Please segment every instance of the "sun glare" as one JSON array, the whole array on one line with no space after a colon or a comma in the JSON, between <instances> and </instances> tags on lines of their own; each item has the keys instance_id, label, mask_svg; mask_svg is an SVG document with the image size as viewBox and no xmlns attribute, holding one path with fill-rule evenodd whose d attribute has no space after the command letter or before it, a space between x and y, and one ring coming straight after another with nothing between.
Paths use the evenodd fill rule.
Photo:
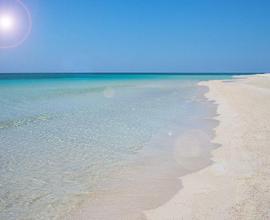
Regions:
<instances>
[{"instance_id":1,"label":"sun glare","mask_svg":"<svg viewBox=\"0 0 270 220\"><path fill-rule=\"evenodd\" d=\"M14 27L15 22L13 16L12 16L8 14L3 14L5 15L0 15L0 30L4 32L8 32L12 30Z\"/></svg>"},{"instance_id":2,"label":"sun glare","mask_svg":"<svg viewBox=\"0 0 270 220\"><path fill-rule=\"evenodd\" d=\"M0 49L14 48L22 44L28 37L31 32L32 28L32 21L30 12L24 3L20 0L14 0L4 1L2 4L2 0L0 0Z\"/></svg>"}]
</instances>

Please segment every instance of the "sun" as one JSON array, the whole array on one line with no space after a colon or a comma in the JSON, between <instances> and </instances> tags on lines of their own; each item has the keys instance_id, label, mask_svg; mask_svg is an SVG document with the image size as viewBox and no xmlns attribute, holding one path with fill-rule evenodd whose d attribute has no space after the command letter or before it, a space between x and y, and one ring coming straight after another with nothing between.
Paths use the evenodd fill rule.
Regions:
<instances>
[{"instance_id":1,"label":"sun","mask_svg":"<svg viewBox=\"0 0 270 220\"><path fill-rule=\"evenodd\" d=\"M4 1L4 3L0 0L0 50L2 49L13 48L17 47L20 45L27 39L31 32L32 28L32 18L30 12L24 3L20 0L12 0ZM3 4L6 3L8 4Z\"/></svg>"},{"instance_id":2,"label":"sun","mask_svg":"<svg viewBox=\"0 0 270 220\"><path fill-rule=\"evenodd\" d=\"M8 32L12 30L14 28L15 24L15 20L13 16L8 14L2 14L4 15L0 15L0 30L3 32Z\"/></svg>"}]
</instances>

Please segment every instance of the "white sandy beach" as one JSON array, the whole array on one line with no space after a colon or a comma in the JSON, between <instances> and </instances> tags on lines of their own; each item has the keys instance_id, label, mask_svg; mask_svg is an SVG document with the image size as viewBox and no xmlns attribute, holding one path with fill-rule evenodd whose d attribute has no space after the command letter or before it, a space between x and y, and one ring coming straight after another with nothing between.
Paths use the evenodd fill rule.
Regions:
<instances>
[{"instance_id":1,"label":"white sandy beach","mask_svg":"<svg viewBox=\"0 0 270 220\"><path fill-rule=\"evenodd\" d=\"M229 219L262 220L270 219L270 74L265 75L257 75L244 78L237 78L232 80L222 81L211 81L199 83L210 88L206 96L209 100L215 101L218 105L218 115L216 119L220 122L215 131L217 135L213 141L221 146L212 152L212 156L213 164L197 172L190 174L181 178L184 187L169 201L157 209L144 211L147 219L152 220L193 219Z\"/></svg>"}]
</instances>

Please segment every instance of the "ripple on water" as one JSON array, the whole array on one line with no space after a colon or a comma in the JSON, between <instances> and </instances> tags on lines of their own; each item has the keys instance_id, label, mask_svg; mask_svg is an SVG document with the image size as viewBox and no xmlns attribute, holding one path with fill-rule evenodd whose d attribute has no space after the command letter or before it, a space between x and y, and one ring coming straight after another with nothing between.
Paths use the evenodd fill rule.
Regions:
<instances>
[{"instance_id":1,"label":"ripple on water","mask_svg":"<svg viewBox=\"0 0 270 220\"><path fill-rule=\"evenodd\" d=\"M0 117L0 219L47 219L58 217L75 209L85 200L88 205L85 213L93 213L93 217L118 217L122 215L122 211L115 213L116 208L137 217L140 210L153 207L170 198L179 188L180 184L177 178L181 172L191 171L209 163L208 154L211 148L207 145L211 136L212 125L202 118L210 117L213 106L200 97L205 90L197 86L195 81L167 80L145 81L141 80L120 82L112 81L95 83L67 82L61 80L56 83L48 81L37 86L35 83L13 86L7 90L7 86L0 86L0 106L2 113ZM108 207L108 216L101 210L103 206ZM108 203L113 199L115 205ZM196 142L195 136L201 140Z\"/></svg>"}]
</instances>

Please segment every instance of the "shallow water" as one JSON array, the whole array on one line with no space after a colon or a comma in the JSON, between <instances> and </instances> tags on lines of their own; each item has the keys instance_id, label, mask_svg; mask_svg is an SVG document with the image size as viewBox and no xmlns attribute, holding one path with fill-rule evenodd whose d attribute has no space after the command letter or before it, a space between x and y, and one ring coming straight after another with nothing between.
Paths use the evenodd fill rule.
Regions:
<instances>
[{"instance_id":1,"label":"shallow water","mask_svg":"<svg viewBox=\"0 0 270 220\"><path fill-rule=\"evenodd\" d=\"M197 85L198 80L216 78L215 76L116 76L84 77L71 77L28 79L1 78L0 82L0 219L47 219L85 217L93 219L118 219L126 217L130 219L143 219L142 210L153 208L168 200L181 186L177 176L199 169L210 163L209 153L215 146L210 143L216 123L212 118L215 114L215 105L207 101L202 95L208 90ZM218 78L229 78L219 74Z\"/></svg>"}]
</instances>

